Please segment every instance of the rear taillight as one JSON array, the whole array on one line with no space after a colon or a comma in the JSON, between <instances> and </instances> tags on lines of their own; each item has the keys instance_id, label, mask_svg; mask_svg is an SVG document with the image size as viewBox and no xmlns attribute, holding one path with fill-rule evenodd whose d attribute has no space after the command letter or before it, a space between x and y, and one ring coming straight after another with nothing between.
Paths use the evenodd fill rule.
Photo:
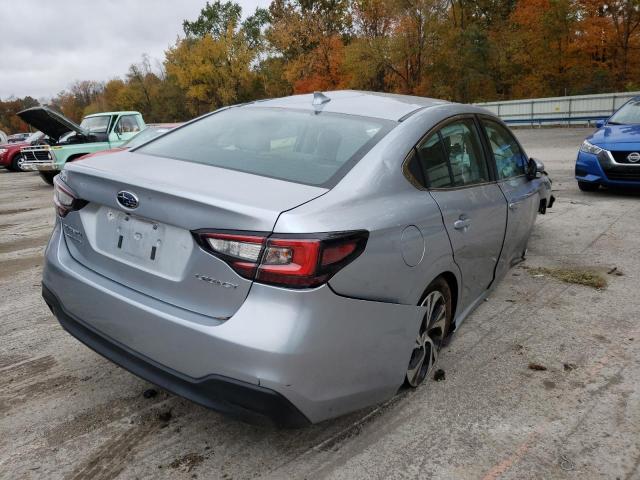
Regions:
<instances>
[{"instance_id":1,"label":"rear taillight","mask_svg":"<svg viewBox=\"0 0 640 480\"><path fill-rule=\"evenodd\" d=\"M208 251L223 260L240 275L246 278L267 284L298 288L316 287L327 282L333 275L360 255L365 248L369 232L361 231L288 236L275 234L271 236L256 234L211 232L199 231L194 233L199 244Z\"/></svg>"},{"instance_id":2,"label":"rear taillight","mask_svg":"<svg viewBox=\"0 0 640 480\"><path fill-rule=\"evenodd\" d=\"M60 181L59 176L54 177L54 193L53 198L56 211L60 217L64 217L71 211L80 209L85 206L87 202L78 198L76 194L72 191L70 187L61 180Z\"/></svg>"},{"instance_id":3,"label":"rear taillight","mask_svg":"<svg viewBox=\"0 0 640 480\"><path fill-rule=\"evenodd\" d=\"M195 237L201 239L200 244L207 250L223 260L227 263L239 274L245 278L253 279L263 250L266 238L263 236L216 233L205 233Z\"/></svg>"}]
</instances>

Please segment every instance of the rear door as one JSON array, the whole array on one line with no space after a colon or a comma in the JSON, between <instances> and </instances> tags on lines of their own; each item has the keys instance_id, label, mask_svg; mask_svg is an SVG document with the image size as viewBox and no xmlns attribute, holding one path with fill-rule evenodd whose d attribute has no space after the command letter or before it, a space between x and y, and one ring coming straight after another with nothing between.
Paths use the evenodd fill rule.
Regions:
<instances>
[{"instance_id":1,"label":"rear door","mask_svg":"<svg viewBox=\"0 0 640 480\"><path fill-rule=\"evenodd\" d=\"M502 248L507 218L507 206L504 196L496 183L492 181L476 123L473 117L457 117L426 138L417 148L418 153L430 193L439 206L452 247L455 260L462 273L462 305L469 306L494 280L494 271Z\"/></svg>"},{"instance_id":2,"label":"rear door","mask_svg":"<svg viewBox=\"0 0 640 480\"><path fill-rule=\"evenodd\" d=\"M521 260L525 251L530 234L534 225L539 204L538 182L528 179L525 173L527 158L524 152L508 129L500 123L481 116L480 120L495 168L498 184L507 199L508 208L507 229L499 269L500 273Z\"/></svg>"}]
</instances>

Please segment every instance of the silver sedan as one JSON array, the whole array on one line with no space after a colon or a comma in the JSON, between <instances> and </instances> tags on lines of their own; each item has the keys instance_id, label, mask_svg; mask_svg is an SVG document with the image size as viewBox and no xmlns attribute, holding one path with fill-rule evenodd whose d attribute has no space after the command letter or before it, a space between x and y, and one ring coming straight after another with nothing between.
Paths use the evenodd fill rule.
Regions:
<instances>
[{"instance_id":1,"label":"silver sedan","mask_svg":"<svg viewBox=\"0 0 640 480\"><path fill-rule=\"evenodd\" d=\"M552 205L551 185L541 163L528 158L518 141L500 120L481 108L424 98L351 91L337 91L262 101L222 109L197 119L132 150L68 164L55 181L56 225L47 249L43 280L43 296L64 328L94 350L150 382L205 406L253 420L268 418L282 425L298 425L322 421L390 398L401 388L417 387L432 374L442 345L512 266L523 258L536 216Z\"/></svg>"}]
</instances>

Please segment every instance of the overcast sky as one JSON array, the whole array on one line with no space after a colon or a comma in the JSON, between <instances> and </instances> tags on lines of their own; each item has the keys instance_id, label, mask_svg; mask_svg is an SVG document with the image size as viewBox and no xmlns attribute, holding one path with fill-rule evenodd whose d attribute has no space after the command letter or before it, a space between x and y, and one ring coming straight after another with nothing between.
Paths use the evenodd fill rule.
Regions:
<instances>
[{"instance_id":1,"label":"overcast sky","mask_svg":"<svg viewBox=\"0 0 640 480\"><path fill-rule=\"evenodd\" d=\"M0 100L13 96L21 97L29 95L35 98L50 98L77 80L93 80L102 81L124 76L130 64L140 61L143 53L150 55L153 64L163 59L163 53L182 32L182 20L197 18L205 0L0 0ZM269 0L234 0L243 7L243 17L252 14L257 6L268 7Z\"/></svg>"}]
</instances>

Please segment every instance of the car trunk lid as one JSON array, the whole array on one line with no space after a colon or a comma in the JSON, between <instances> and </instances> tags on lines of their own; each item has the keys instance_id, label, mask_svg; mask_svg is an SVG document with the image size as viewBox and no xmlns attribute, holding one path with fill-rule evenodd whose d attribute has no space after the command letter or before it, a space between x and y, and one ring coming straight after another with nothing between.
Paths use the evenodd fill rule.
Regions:
<instances>
[{"instance_id":1,"label":"car trunk lid","mask_svg":"<svg viewBox=\"0 0 640 480\"><path fill-rule=\"evenodd\" d=\"M123 285L176 306L217 318L228 318L237 310L246 297L252 282L241 277L222 260L204 251L196 242L191 232L202 229L233 231L271 232L280 213L326 193L326 189L299 184L193 163L121 151L110 156L91 158L65 168L63 179L80 198L89 202L85 207L63 218L64 230L71 255L85 266ZM126 209L118 200L118 193L130 195L139 202L135 209Z\"/></svg>"}]
</instances>

